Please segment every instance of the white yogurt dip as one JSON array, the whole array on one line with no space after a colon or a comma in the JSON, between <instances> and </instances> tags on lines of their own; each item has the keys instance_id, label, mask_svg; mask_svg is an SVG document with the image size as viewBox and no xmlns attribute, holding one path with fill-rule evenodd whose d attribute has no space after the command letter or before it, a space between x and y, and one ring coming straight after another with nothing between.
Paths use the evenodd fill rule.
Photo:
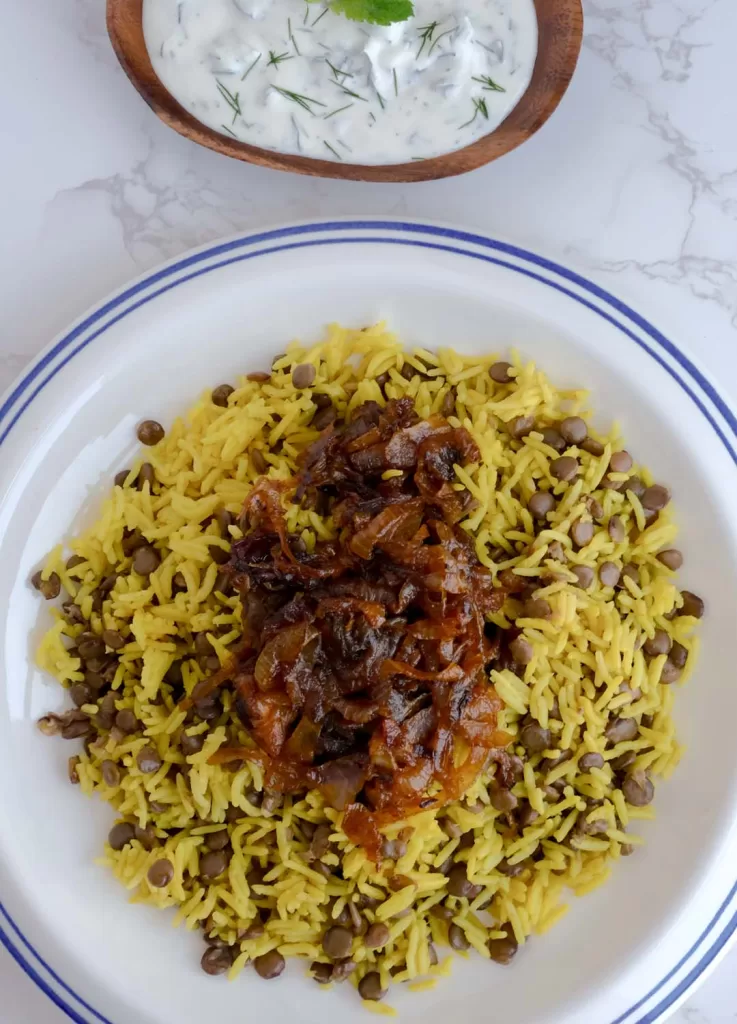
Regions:
<instances>
[{"instance_id":1,"label":"white yogurt dip","mask_svg":"<svg viewBox=\"0 0 737 1024\"><path fill-rule=\"evenodd\" d=\"M167 90L199 121L238 140L279 152L352 163L389 164L429 158L460 149L496 128L519 101L530 82L537 51L537 24L533 0L416 0L413 18L385 27L352 21L320 4L289 0L143 0L143 22L146 44L156 73Z\"/></svg>"}]
</instances>

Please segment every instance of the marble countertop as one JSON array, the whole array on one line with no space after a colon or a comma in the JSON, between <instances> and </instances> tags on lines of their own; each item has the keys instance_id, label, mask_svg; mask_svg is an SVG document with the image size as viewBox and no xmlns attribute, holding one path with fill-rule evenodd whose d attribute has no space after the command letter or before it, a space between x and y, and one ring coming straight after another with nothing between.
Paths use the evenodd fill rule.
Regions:
<instances>
[{"instance_id":1,"label":"marble countertop","mask_svg":"<svg viewBox=\"0 0 737 1024\"><path fill-rule=\"evenodd\" d=\"M673 327L737 403L737 381L719 373L727 352L737 344L737 140L735 129L737 5L734 0L585 0L586 36L578 72L559 110L532 141L495 164L460 179L424 184L385 186L314 180L251 168L195 147L163 126L135 94L113 57L104 28L104 0L38 0L7 5L0 37L0 75L8 98L0 131L3 188L0 200L0 392L49 339L91 304L142 271L193 246L229 234L289 220L351 214L409 216L437 219L503 236L567 262L623 296L666 331ZM673 1018L679 1024L720 1024L737 1020L737 948L732 951L705 984ZM60 1024L65 1018L0 950L1 1019L9 1024Z\"/></svg>"}]
</instances>

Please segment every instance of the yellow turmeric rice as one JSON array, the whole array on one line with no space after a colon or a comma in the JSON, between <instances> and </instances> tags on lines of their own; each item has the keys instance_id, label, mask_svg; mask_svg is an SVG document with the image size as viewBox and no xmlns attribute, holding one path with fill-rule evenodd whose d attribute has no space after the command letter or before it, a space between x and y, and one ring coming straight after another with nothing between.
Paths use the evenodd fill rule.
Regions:
<instances>
[{"instance_id":1,"label":"yellow turmeric rice","mask_svg":"<svg viewBox=\"0 0 737 1024\"><path fill-rule=\"evenodd\" d=\"M652 509L653 480L645 467L630 464L615 426L605 435L590 426L586 392L557 390L538 367L521 359L405 349L382 325L358 331L335 326L312 348L295 343L265 372L204 394L127 473L120 473L92 528L53 551L34 583L47 596L63 600L38 652L38 664L69 690L77 710L41 720L42 731L84 740L84 749L70 759L70 780L113 805L116 821L103 860L136 901L172 910L175 922L206 935L205 971L236 976L254 960L262 977L276 977L281 957L305 957L310 973L323 983L348 978L374 1010L392 981L421 990L449 971L448 945L502 963L566 914L568 894L583 895L606 880L619 859L637 850L637 820L651 817L652 779L669 776L681 756L671 716L676 686L686 681L697 653L693 627L704 606L674 582L680 559L668 507ZM209 760L242 727L227 686L201 716L182 706L182 697L227 660L241 636L241 598L221 574L232 541L242 538L239 513L258 478L287 479L297 472L300 453L319 436L314 417L330 405L341 422L366 401L384 403L409 395L422 420L437 412L471 434L481 454L479 463L455 468L454 489L471 495L461 527L472 538L478 560L496 579L523 578L527 596L510 594L492 620L501 629L515 627L523 641L518 661L491 671L491 683L504 704L498 727L510 734L521 770L502 810L492 803L494 764L479 776L462 799L391 824L383 830L389 855L375 864L341 829L342 813L327 805L317 789L276 801L264 791L262 768L253 760L221 765ZM331 517L292 502L283 509L289 533L300 536L307 552L336 533ZM329 956L322 944L327 928L337 925L351 933L342 957ZM227 867L214 879L202 870L203 860L228 844ZM464 865L470 895L449 893L449 864ZM140 545L155 551L153 571L135 570ZM293 369L313 366L309 386L295 387ZM384 940L372 949L367 933Z\"/></svg>"}]
</instances>

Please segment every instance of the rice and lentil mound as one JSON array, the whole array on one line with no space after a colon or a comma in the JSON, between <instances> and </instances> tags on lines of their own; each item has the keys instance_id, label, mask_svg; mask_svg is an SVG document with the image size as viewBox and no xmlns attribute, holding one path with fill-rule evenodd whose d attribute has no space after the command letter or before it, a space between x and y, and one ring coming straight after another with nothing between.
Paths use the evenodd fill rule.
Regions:
<instances>
[{"instance_id":1,"label":"rice and lentil mound","mask_svg":"<svg viewBox=\"0 0 737 1024\"><path fill-rule=\"evenodd\" d=\"M277 978L289 957L308 958L310 974L322 985L349 978L371 1009L395 980L425 989L450 968L445 946L505 965L531 936L544 933L567 912L567 892L583 895L607 879L614 863L642 843L633 828L652 814L653 778L669 776L681 756L671 717L675 683L686 682L696 655L695 624L704 602L675 584L682 560L668 508L671 494L623 449L615 427L605 436L588 424L585 392L557 390L534 364L416 349L409 353L382 325L360 331L331 327L324 341L310 348L294 343L269 369L208 393L167 431L151 419L137 431L146 450L139 465L120 472L95 524L65 549L58 547L32 581L46 599L63 598L38 653L38 663L67 688L75 709L40 720L42 732L85 741L83 750L69 759L69 780L116 809L103 860L137 901L176 910L176 921L205 934L204 971L233 977L252 962L261 978ZM225 677L242 643L242 597L225 565L249 528L241 510L259 480L286 482L299 472L301 452L371 402L380 407L409 397L420 420L439 417L474 440L477 460L453 467L452 483L476 560L502 592L503 604L487 615L487 630L506 639L488 676L501 705L496 726L507 735L508 778L492 760L458 799L383 824L378 861L342 829L343 812L330 805L319 787L283 793L264 786L264 763L247 757L218 763L217 751L253 745ZM284 501L284 526L306 554L337 537L333 516L311 503Z\"/></svg>"}]
</instances>

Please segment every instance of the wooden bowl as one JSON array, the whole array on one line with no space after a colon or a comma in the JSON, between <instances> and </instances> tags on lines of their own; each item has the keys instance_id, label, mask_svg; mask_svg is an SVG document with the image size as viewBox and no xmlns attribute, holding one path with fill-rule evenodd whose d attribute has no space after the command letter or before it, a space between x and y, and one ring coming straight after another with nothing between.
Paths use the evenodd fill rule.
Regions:
<instances>
[{"instance_id":1,"label":"wooden bowl","mask_svg":"<svg viewBox=\"0 0 737 1024\"><path fill-rule=\"evenodd\" d=\"M231 139L204 125L178 103L162 84L155 73L146 48L142 24L143 0L107 0L107 26L112 45L125 72L142 97L162 121L187 138L225 155L264 167L329 178L386 182L404 182L430 180L461 174L479 167L514 149L533 135L547 120L556 108L567 88L574 72L581 47L583 24L582 0L534 0L538 23L538 52L530 85L516 106L495 130L464 148L427 160L387 165L365 165L334 162L269 150Z\"/></svg>"}]
</instances>

